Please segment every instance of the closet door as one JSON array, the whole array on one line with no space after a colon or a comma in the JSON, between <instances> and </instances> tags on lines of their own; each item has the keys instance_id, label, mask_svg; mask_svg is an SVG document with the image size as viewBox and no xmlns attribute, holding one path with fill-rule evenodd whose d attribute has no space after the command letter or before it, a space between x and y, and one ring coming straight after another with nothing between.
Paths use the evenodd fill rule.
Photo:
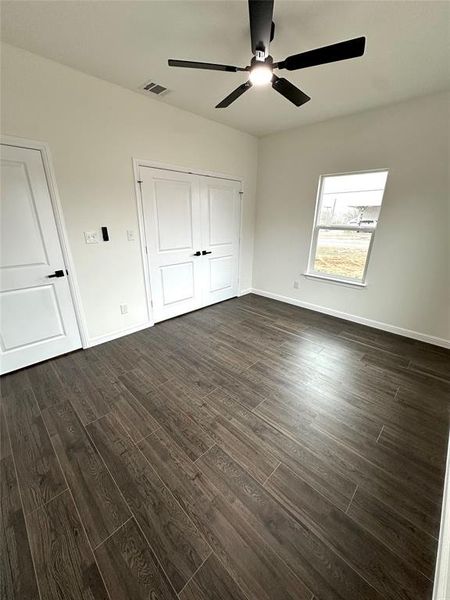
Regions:
<instances>
[{"instance_id":1,"label":"closet door","mask_svg":"<svg viewBox=\"0 0 450 600\"><path fill-rule=\"evenodd\" d=\"M203 306L225 300L236 296L238 291L239 251L240 225L240 182L208 177L201 177L200 181L203 263Z\"/></svg>"},{"instance_id":2,"label":"closet door","mask_svg":"<svg viewBox=\"0 0 450 600\"><path fill-rule=\"evenodd\" d=\"M153 307L153 315L155 322L176 316L200 308L203 302L203 261L201 239L201 218L199 188L199 178L191 174L141 167L141 181L146 240Z\"/></svg>"}]
</instances>

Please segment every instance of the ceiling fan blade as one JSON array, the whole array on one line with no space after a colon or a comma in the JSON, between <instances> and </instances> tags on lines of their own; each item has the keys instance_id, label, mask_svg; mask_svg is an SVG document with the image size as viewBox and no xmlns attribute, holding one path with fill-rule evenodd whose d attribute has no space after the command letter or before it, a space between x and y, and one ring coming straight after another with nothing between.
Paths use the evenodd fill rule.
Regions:
<instances>
[{"instance_id":1,"label":"ceiling fan blade","mask_svg":"<svg viewBox=\"0 0 450 600\"><path fill-rule=\"evenodd\" d=\"M274 4L273 0L249 0L249 14L252 52L256 56L256 51L260 51L264 52L264 58L268 56L269 52L269 47L271 39L272 29L273 6Z\"/></svg>"},{"instance_id":2,"label":"ceiling fan blade","mask_svg":"<svg viewBox=\"0 0 450 600\"><path fill-rule=\"evenodd\" d=\"M242 71L246 71L247 69L240 67L235 66L218 64L202 62L181 60L173 59L168 59L168 65L172 67L181 67L186 68L201 69L222 71L235 72Z\"/></svg>"},{"instance_id":3,"label":"ceiling fan blade","mask_svg":"<svg viewBox=\"0 0 450 600\"><path fill-rule=\"evenodd\" d=\"M252 82L248 81L243 83L217 105L216 108L226 108L244 93L252 87Z\"/></svg>"},{"instance_id":4,"label":"ceiling fan blade","mask_svg":"<svg viewBox=\"0 0 450 600\"><path fill-rule=\"evenodd\" d=\"M310 100L310 97L308 96L298 88L284 78L279 78L273 74L272 83L272 87L279 93L298 107L304 104Z\"/></svg>"},{"instance_id":5,"label":"ceiling fan blade","mask_svg":"<svg viewBox=\"0 0 450 600\"><path fill-rule=\"evenodd\" d=\"M319 65L358 57L364 54L366 37L360 37L335 44L290 56L283 61L275 65L279 69L295 70Z\"/></svg>"}]
</instances>

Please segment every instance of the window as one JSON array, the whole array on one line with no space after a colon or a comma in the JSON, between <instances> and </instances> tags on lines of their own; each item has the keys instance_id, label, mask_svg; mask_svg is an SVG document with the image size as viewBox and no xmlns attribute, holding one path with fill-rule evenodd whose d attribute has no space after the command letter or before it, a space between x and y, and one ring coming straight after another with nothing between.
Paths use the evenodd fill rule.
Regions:
<instances>
[{"instance_id":1,"label":"window","mask_svg":"<svg viewBox=\"0 0 450 600\"><path fill-rule=\"evenodd\" d=\"M321 176L315 218L307 275L330 279L360 285L364 285L367 266L374 235L378 222L388 171L378 171Z\"/></svg>"}]
</instances>

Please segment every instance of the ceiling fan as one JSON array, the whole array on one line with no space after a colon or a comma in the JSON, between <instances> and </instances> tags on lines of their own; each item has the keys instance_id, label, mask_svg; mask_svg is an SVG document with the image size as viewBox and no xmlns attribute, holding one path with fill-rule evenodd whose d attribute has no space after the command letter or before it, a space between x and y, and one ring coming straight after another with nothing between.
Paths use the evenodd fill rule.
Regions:
<instances>
[{"instance_id":1,"label":"ceiling fan","mask_svg":"<svg viewBox=\"0 0 450 600\"><path fill-rule=\"evenodd\" d=\"M251 44L253 56L250 65L246 67L239 67L228 65L171 59L168 60L168 66L233 72L246 71L250 74L247 81L239 86L217 105L216 108L226 108L254 85L266 85L270 83L274 89L298 107L309 101L310 97L284 78L280 78L274 74L273 69L286 69L290 71L358 57L364 55L365 43L365 37L360 37L290 56L284 60L275 63L269 53L269 46L274 37L275 25L272 20L273 14L273 0L249 0L249 12Z\"/></svg>"}]
</instances>

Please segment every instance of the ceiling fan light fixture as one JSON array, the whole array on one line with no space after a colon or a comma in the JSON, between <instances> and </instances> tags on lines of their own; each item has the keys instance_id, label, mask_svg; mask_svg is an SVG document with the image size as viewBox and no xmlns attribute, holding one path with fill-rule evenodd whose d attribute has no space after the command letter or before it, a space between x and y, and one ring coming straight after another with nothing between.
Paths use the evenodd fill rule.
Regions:
<instances>
[{"instance_id":1,"label":"ceiling fan light fixture","mask_svg":"<svg viewBox=\"0 0 450 600\"><path fill-rule=\"evenodd\" d=\"M269 84L272 80L273 73L271 68L265 64L260 65L256 65L250 70L249 79L253 85L260 86Z\"/></svg>"},{"instance_id":2,"label":"ceiling fan light fixture","mask_svg":"<svg viewBox=\"0 0 450 600\"><path fill-rule=\"evenodd\" d=\"M363 36L296 54L274 63L270 51L270 44L274 37L275 27L273 17L274 0L248 0L250 28L251 46L253 56L249 66L241 67L231 65L173 59L169 59L168 64L172 67L234 72L248 72L248 80L241 84L220 102L216 105L217 109L227 108L254 85L259 86L271 84L272 88L294 105L298 107L308 102L311 98L286 79L273 73L273 69L293 71L306 68L360 57L364 54L366 38Z\"/></svg>"}]
</instances>

